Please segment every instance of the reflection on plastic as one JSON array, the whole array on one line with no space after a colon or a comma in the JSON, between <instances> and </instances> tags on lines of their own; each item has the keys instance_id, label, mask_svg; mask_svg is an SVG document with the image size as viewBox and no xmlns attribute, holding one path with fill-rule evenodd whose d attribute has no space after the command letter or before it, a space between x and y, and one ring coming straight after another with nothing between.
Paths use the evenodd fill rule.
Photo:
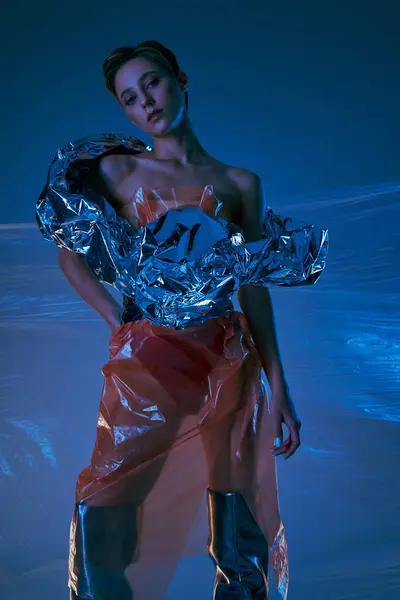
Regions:
<instances>
[{"instance_id":1,"label":"reflection on plastic","mask_svg":"<svg viewBox=\"0 0 400 600\"><path fill-rule=\"evenodd\" d=\"M96 442L90 465L82 471L77 481L76 507L71 528L70 585L79 598L97 598L93 590L121 589L121 598L148 599L150 573L156 570L157 578L151 578L151 596L153 600L162 600L177 564L182 557L204 554L207 528L204 502L207 487L220 492L238 491L243 494L269 545L271 562L282 597L286 599L288 582L287 548L277 500L275 462L270 451L274 437L268 412L266 391L261 376L261 364L243 314L234 310L229 316L223 316L184 330L155 326L145 319L119 327L111 338L110 359L103 368L105 380L98 419Z\"/></svg>"}]
</instances>

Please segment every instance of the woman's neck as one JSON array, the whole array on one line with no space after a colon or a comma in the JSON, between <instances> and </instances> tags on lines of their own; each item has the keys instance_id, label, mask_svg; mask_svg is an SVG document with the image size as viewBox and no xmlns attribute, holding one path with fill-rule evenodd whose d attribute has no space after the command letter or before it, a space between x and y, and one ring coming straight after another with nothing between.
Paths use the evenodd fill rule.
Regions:
<instances>
[{"instance_id":1,"label":"woman's neck","mask_svg":"<svg viewBox=\"0 0 400 600\"><path fill-rule=\"evenodd\" d=\"M156 159L163 160L168 160L176 162L183 166L191 164L204 162L208 154L201 145L197 137L188 118L182 120L179 126L175 128L162 138L153 138L153 152Z\"/></svg>"}]
</instances>

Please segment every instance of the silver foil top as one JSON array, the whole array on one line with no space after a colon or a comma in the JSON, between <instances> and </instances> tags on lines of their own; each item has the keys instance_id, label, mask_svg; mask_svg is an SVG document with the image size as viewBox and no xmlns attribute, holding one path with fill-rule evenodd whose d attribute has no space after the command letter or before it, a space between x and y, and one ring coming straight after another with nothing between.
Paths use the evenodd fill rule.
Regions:
<instances>
[{"instance_id":1,"label":"silver foil top","mask_svg":"<svg viewBox=\"0 0 400 600\"><path fill-rule=\"evenodd\" d=\"M202 209L188 206L166 210L162 215L135 231L127 221L119 217L105 199L85 185L85 175L90 168L90 160L120 147L123 152L141 153L146 150L145 144L136 138L117 134L100 134L86 137L70 143L58 150L50 165L46 184L37 202L37 222L43 237L59 246L85 255L89 266L98 279L113 286L125 295L133 299L145 317L155 324L180 329L203 322L232 308L231 296L244 284L292 286L315 283L325 266L328 246L328 230L277 215L268 207L263 222L263 232L260 240L246 243L241 229L220 217L207 215Z\"/></svg>"}]
</instances>

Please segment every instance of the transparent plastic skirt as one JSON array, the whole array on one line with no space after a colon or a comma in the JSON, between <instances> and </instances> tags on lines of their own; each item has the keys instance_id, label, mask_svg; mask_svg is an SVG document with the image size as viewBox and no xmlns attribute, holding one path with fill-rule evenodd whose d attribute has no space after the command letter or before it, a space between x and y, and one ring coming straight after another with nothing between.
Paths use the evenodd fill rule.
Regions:
<instances>
[{"instance_id":1,"label":"transparent plastic skirt","mask_svg":"<svg viewBox=\"0 0 400 600\"><path fill-rule=\"evenodd\" d=\"M96 580L115 577L115 597L139 600L149 598L159 600L163 598L179 560L184 557L205 554L207 535L205 496L207 487L220 492L238 491L242 493L268 541L270 556L282 597L286 597L288 578L286 543L279 513L274 459L271 454L273 439L265 389L261 376L262 365L251 339L246 319L241 312L232 311L198 325L180 330L154 325L146 319L125 323L113 333L110 343L110 360L103 366L104 384L98 417L96 441L90 465L81 472L77 481L76 504L71 530L69 585L79 598L96 598Z\"/></svg>"}]
</instances>

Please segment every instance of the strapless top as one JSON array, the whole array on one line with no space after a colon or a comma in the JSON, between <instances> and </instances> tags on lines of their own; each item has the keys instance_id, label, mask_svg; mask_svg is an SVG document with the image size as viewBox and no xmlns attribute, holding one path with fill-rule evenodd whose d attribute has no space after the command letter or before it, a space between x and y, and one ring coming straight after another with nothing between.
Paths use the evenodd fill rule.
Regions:
<instances>
[{"instance_id":1,"label":"strapless top","mask_svg":"<svg viewBox=\"0 0 400 600\"><path fill-rule=\"evenodd\" d=\"M123 218L127 218L137 230L147 225L170 210L182 209L190 207L199 209L212 217L218 216L223 203L217 199L212 183L200 186L188 186L152 188L139 187L134 193L128 203L123 206L117 214ZM123 303L124 310L122 316L122 323L140 320L145 317L136 300L124 294ZM225 308L226 313L234 309L233 304L230 299L226 299ZM220 305L218 314L222 314L222 309Z\"/></svg>"},{"instance_id":2,"label":"strapless top","mask_svg":"<svg viewBox=\"0 0 400 600\"><path fill-rule=\"evenodd\" d=\"M129 221L136 220L137 229L126 220L117 214L104 197L85 187L85 172L88 168L88 160L121 146L135 153L144 151L145 145L137 139L116 134L100 134L72 142L58 150L50 165L47 181L37 203L36 214L39 229L45 238L61 247L84 254L88 264L98 280L108 283L133 300L148 319L158 325L179 328L200 323L223 312L230 306L232 294L244 284L290 286L315 283L325 268L328 244L327 230L277 215L268 206L263 219L261 239L247 243L240 227L221 217L222 203L217 198L212 185L154 189L138 188L129 204Z\"/></svg>"},{"instance_id":3,"label":"strapless top","mask_svg":"<svg viewBox=\"0 0 400 600\"><path fill-rule=\"evenodd\" d=\"M146 225L163 214L168 210L172 210L187 207L192 207L200 209L210 216L219 216L223 203L217 198L213 184L201 185L153 188L139 187L132 196L130 201L119 210L118 216L125 218L126 211L129 210L129 219L135 222L135 230Z\"/></svg>"}]
</instances>

